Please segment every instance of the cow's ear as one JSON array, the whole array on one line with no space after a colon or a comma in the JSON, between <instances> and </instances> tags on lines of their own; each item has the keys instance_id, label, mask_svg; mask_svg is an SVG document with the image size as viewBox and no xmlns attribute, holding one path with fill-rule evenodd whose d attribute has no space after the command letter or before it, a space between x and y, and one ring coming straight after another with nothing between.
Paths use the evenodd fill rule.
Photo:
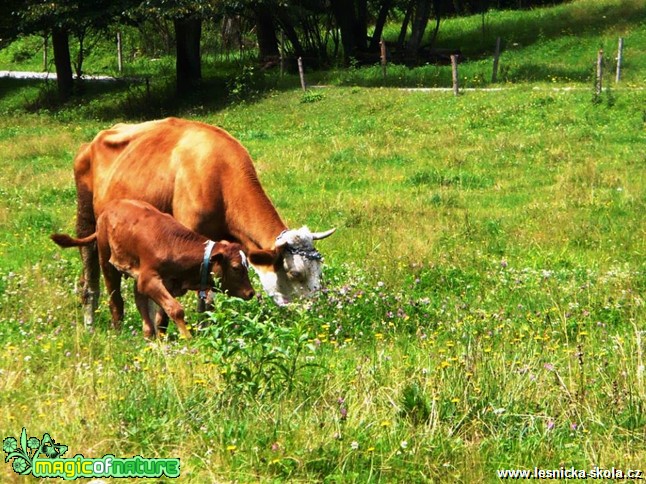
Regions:
<instances>
[{"instance_id":1,"label":"cow's ear","mask_svg":"<svg viewBox=\"0 0 646 484\"><path fill-rule=\"evenodd\" d=\"M275 262L278 256L278 250L251 250L248 255L250 263L254 265L272 266Z\"/></svg>"}]
</instances>

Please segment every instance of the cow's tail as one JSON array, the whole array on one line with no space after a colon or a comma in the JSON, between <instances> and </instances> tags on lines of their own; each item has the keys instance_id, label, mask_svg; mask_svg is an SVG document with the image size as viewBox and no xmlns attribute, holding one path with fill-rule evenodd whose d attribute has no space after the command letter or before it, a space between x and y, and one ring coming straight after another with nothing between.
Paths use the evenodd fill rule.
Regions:
<instances>
[{"instance_id":1,"label":"cow's tail","mask_svg":"<svg viewBox=\"0 0 646 484\"><path fill-rule=\"evenodd\" d=\"M94 242L97 238L97 234L95 231L94 233L84 238L74 238L66 234L57 233L50 236L51 239L58 245L64 248L73 247L85 246L89 245Z\"/></svg>"}]
</instances>

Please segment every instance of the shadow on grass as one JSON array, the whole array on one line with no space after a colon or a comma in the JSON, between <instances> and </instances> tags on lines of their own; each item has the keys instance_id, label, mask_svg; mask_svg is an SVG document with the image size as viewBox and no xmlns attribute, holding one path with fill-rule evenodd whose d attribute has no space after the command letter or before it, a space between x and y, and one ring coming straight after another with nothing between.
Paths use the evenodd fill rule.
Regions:
<instances>
[{"instance_id":1,"label":"shadow on grass","mask_svg":"<svg viewBox=\"0 0 646 484\"><path fill-rule=\"evenodd\" d=\"M261 99L271 91L293 89L292 82L262 73L248 74L243 74L231 77L217 76L202 80L190 90L181 95L177 95L173 78L160 76L143 79L129 79L109 81L85 80L75 80L74 92L69 100L62 102L58 95L56 83L50 80L0 78L0 92L12 92L10 98L0 98L0 111L53 114L62 119L85 119L137 121L174 116L180 116L198 112L212 112L220 110L229 105L242 102L252 103Z\"/></svg>"},{"instance_id":2,"label":"shadow on grass","mask_svg":"<svg viewBox=\"0 0 646 484\"><path fill-rule=\"evenodd\" d=\"M510 82L538 82L555 80L560 82L566 80L572 82L590 83L591 87L594 78L592 69L579 68L575 67L568 68L545 64L526 64L521 66L512 67L502 70L500 77L503 81Z\"/></svg>"}]
</instances>

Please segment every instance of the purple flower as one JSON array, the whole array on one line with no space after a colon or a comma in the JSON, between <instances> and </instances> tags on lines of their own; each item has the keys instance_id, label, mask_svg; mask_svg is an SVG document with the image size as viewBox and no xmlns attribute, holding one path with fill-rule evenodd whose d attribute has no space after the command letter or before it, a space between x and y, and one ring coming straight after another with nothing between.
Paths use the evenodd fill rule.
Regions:
<instances>
[{"instance_id":1,"label":"purple flower","mask_svg":"<svg viewBox=\"0 0 646 484\"><path fill-rule=\"evenodd\" d=\"M576 431L578 427L577 423L573 422L570 426L571 430Z\"/></svg>"},{"instance_id":2,"label":"purple flower","mask_svg":"<svg viewBox=\"0 0 646 484\"><path fill-rule=\"evenodd\" d=\"M545 369L549 371L554 371L554 365L550 363L545 363L544 366Z\"/></svg>"},{"instance_id":3,"label":"purple flower","mask_svg":"<svg viewBox=\"0 0 646 484\"><path fill-rule=\"evenodd\" d=\"M340 409L340 416L341 420L345 420L347 417L347 409L345 406L341 406Z\"/></svg>"},{"instance_id":4,"label":"purple flower","mask_svg":"<svg viewBox=\"0 0 646 484\"><path fill-rule=\"evenodd\" d=\"M551 419L549 419L546 424L546 427L548 431L549 431L553 430L555 426L555 422Z\"/></svg>"}]
</instances>

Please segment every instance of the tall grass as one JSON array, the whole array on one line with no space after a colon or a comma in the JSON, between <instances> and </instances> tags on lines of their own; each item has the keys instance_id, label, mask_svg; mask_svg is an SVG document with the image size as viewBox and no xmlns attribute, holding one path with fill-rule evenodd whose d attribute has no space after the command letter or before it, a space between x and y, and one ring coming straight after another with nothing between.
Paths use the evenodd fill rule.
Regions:
<instances>
[{"instance_id":1,"label":"tall grass","mask_svg":"<svg viewBox=\"0 0 646 484\"><path fill-rule=\"evenodd\" d=\"M573 466L638 467L644 460L642 405L644 254L643 103L643 92L621 91L595 105L592 92L548 92L521 88L504 92L472 93L454 100L448 93L413 93L384 90L329 89L312 102L302 103L299 92L274 94L257 103L236 105L198 118L226 127L250 149L264 185L289 225L307 224L314 228L338 227L339 232L319 245L325 255L327 290L306 309L278 309L265 299L250 304L222 299L202 330L190 296L183 299L197 335L193 342L145 343L130 295L124 332L112 334L105 299L95 329L83 329L75 286L81 265L76 252L60 251L46 238L51 231L74 229L74 196L70 163L77 145L106 124L71 115L7 117L0 122L2 172L0 290L3 435L16 435L23 426L36 433L47 431L77 452L98 456L108 453L182 457L182 475L188 480L318 480L455 481L492 480L497 468ZM7 480L14 475L8 465L0 469Z\"/></svg>"}]
</instances>

